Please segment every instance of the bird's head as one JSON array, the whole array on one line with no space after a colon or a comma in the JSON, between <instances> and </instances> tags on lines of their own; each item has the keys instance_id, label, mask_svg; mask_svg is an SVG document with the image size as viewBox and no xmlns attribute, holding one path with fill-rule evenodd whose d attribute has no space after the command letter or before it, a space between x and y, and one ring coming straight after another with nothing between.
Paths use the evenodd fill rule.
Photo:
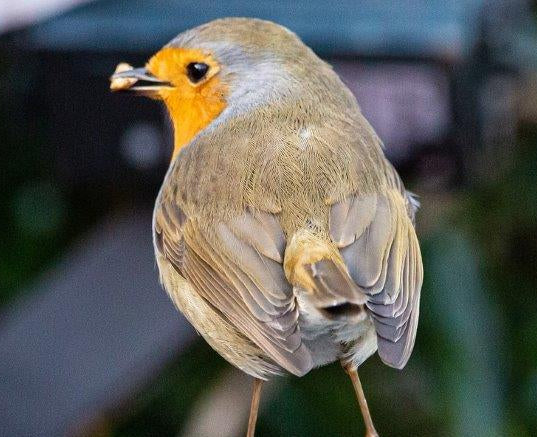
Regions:
<instances>
[{"instance_id":1,"label":"bird's head","mask_svg":"<svg viewBox=\"0 0 537 437\"><path fill-rule=\"evenodd\" d=\"M174 155L197 134L225 113L232 116L275 101L280 101L298 92L304 78L312 79L311 72L326 66L297 36L282 26L264 20L241 18L226 18L213 21L180 34L153 56L143 68L132 68L124 63L111 78L111 90L139 94L163 101L168 109L175 131L175 142Z\"/></svg>"}]
</instances>

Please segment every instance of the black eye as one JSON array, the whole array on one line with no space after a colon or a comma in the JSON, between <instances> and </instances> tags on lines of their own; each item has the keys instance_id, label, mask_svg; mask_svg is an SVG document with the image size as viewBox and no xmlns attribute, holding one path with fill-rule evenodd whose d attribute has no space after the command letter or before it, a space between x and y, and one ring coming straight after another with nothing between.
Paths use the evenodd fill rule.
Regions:
<instances>
[{"instance_id":1,"label":"black eye","mask_svg":"<svg viewBox=\"0 0 537 437\"><path fill-rule=\"evenodd\" d=\"M187 75L192 83L196 83L200 81L207 73L209 69L208 65L204 63L191 63L187 65Z\"/></svg>"}]
</instances>

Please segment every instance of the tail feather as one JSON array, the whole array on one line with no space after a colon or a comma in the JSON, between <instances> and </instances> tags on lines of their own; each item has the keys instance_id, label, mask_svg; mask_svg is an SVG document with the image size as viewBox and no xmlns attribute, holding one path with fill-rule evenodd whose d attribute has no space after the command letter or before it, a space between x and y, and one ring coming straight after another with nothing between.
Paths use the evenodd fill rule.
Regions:
<instances>
[{"instance_id":1,"label":"tail feather","mask_svg":"<svg viewBox=\"0 0 537 437\"><path fill-rule=\"evenodd\" d=\"M327 318L333 319L366 318L365 304L367 299L364 291L352 279L337 247L332 243L308 231L304 230L293 235L289 242L285 251L284 270L288 281L295 287L305 291L304 297Z\"/></svg>"},{"instance_id":2,"label":"tail feather","mask_svg":"<svg viewBox=\"0 0 537 437\"><path fill-rule=\"evenodd\" d=\"M329 318L333 319L365 317L365 309L366 295L362 290L352 279L344 268L338 265L334 261L327 259L322 259L314 263L304 266L305 270L309 275L314 285L310 298L313 305L314 305Z\"/></svg>"}]
</instances>

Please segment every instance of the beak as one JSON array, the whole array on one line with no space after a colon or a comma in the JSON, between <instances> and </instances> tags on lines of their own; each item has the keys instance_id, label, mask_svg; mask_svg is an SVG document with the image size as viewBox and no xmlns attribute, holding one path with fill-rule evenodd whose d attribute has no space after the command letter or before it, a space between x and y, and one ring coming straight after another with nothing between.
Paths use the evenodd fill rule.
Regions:
<instances>
[{"instance_id":1,"label":"beak","mask_svg":"<svg viewBox=\"0 0 537 437\"><path fill-rule=\"evenodd\" d=\"M166 88L173 88L173 85L169 82L161 80L151 74L144 68L133 68L127 64L119 64L115 72L110 78L110 89L114 92L119 91L130 92L136 94L150 96L155 96L159 90Z\"/></svg>"}]
</instances>

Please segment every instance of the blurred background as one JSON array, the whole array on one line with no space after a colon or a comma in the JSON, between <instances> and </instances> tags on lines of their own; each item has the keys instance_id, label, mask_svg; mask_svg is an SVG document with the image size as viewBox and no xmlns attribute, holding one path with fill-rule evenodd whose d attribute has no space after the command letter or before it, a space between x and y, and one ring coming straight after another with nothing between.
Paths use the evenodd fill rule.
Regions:
<instances>
[{"instance_id":1,"label":"blurred background","mask_svg":"<svg viewBox=\"0 0 537 437\"><path fill-rule=\"evenodd\" d=\"M417 225L424 257L425 275L416 350L403 372L389 369L375 355L361 367L361 377L380 436L536 436L537 424L537 2L518 0L371 0L328 2L319 0L273 1L26 0L0 2L0 381L0 436L115 436L238 436L244 434L250 399L250 381L225 363L185 322L159 287L151 242L151 208L171 154L171 130L162 108L156 102L108 93L108 77L121 60L138 66L178 32L221 16L249 16L270 19L289 27L335 68L356 95L363 110L385 143L387 154L422 203ZM350 383L336 363L300 378L281 378L266 385L257 436L363 436L361 419Z\"/></svg>"}]
</instances>

